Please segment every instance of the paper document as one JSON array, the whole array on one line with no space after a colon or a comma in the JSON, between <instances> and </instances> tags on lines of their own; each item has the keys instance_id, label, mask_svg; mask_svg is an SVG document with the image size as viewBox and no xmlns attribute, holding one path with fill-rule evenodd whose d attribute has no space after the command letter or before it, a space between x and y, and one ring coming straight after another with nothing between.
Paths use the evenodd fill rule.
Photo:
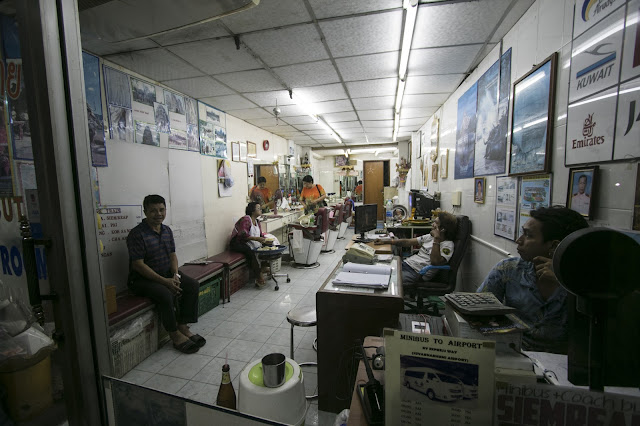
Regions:
<instances>
[{"instance_id":1,"label":"paper document","mask_svg":"<svg viewBox=\"0 0 640 426\"><path fill-rule=\"evenodd\" d=\"M334 285L342 285L357 286L377 288L387 288L390 280L392 269L390 266L382 265L369 265L352 263L348 263L343 266L343 270L336 277L332 282Z\"/></svg>"}]
</instances>

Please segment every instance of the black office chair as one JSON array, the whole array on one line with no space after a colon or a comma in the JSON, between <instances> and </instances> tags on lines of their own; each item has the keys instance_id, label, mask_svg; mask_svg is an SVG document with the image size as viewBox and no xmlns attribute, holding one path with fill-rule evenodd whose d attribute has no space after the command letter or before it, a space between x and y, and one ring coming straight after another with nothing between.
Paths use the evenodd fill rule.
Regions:
<instances>
[{"instance_id":1,"label":"black office chair","mask_svg":"<svg viewBox=\"0 0 640 426\"><path fill-rule=\"evenodd\" d=\"M457 222L457 233L454 242L454 253L447 265L437 266L429 266L422 269L419 273L424 276L430 270L434 269L438 270L437 274L431 279L417 284L414 289L416 294L416 302L405 301L405 313L419 313L438 314L437 309L432 303L425 307L424 298L430 296L441 296L453 292L456 287L457 272L468 247L471 233L471 223L468 216L461 215L456 216Z\"/></svg>"}]
</instances>

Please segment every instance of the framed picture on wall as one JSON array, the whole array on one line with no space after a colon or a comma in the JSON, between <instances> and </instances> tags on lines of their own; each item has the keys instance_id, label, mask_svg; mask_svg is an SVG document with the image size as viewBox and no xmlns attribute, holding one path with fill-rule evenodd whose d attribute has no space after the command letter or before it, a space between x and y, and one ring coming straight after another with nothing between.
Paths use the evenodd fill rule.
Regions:
<instances>
[{"instance_id":1,"label":"framed picture on wall","mask_svg":"<svg viewBox=\"0 0 640 426\"><path fill-rule=\"evenodd\" d=\"M347 157L343 155L338 155L336 156L335 157L335 167L340 167L347 166L349 163L349 161Z\"/></svg>"},{"instance_id":2,"label":"framed picture on wall","mask_svg":"<svg viewBox=\"0 0 640 426\"><path fill-rule=\"evenodd\" d=\"M236 161L236 162L240 161L240 146L238 142L233 142L231 143L232 151L232 161Z\"/></svg>"},{"instance_id":3,"label":"framed picture on wall","mask_svg":"<svg viewBox=\"0 0 640 426\"><path fill-rule=\"evenodd\" d=\"M517 227L516 225L517 217L518 195L518 177L513 177L504 176L500 177L496 177L496 198L494 224L494 235L500 236L512 241L516 238Z\"/></svg>"},{"instance_id":4,"label":"framed picture on wall","mask_svg":"<svg viewBox=\"0 0 640 426\"><path fill-rule=\"evenodd\" d=\"M239 142L239 146L240 150L239 159L240 162L246 162L247 160L248 155L247 154L247 142Z\"/></svg>"},{"instance_id":5,"label":"framed picture on wall","mask_svg":"<svg viewBox=\"0 0 640 426\"><path fill-rule=\"evenodd\" d=\"M598 165L589 167L573 168L569 170L569 182L567 194L567 200L566 204L568 208L576 211L586 218L591 219L593 215L593 203L597 180Z\"/></svg>"},{"instance_id":6,"label":"framed picture on wall","mask_svg":"<svg viewBox=\"0 0 640 426\"><path fill-rule=\"evenodd\" d=\"M474 179L474 202L484 204L485 200L485 195L486 177L479 177Z\"/></svg>"},{"instance_id":7,"label":"framed picture on wall","mask_svg":"<svg viewBox=\"0 0 640 426\"><path fill-rule=\"evenodd\" d=\"M418 134L418 140L419 142L417 152L417 158L421 158L422 157L423 145L425 144L426 134L424 131L419 131Z\"/></svg>"},{"instance_id":8,"label":"framed picture on wall","mask_svg":"<svg viewBox=\"0 0 640 426\"><path fill-rule=\"evenodd\" d=\"M432 181L437 182L438 180L438 164L436 163L437 164L432 164Z\"/></svg>"},{"instance_id":9,"label":"framed picture on wall","mask_svg":"<svg viewBox=\"0 0 640 426\"><path fill-rule=\"evenodd\" d=\"M254 158L258 157L257 156L257 147L255 143L247 141L247 157Z\"/></svg>"},{"instance_id":10,"label":"framed picture on wall","mask_svg":"<svg viewBox=\"0 0 640 426\"><path fill-rule=\"evenodd\" d=\"M449 149L445 149L442 153L440 157L440 168L441 178L444 178L443 179L448 177L448 165Z\"/></svg>"},{"instance_id":11,"label":"framed picture on wall","mask_svg":"<svg viewBox=\"0 0 640 426\"><path fill-rule=\"evenodd\" d=\"M550 149L552 142L554 115L554 110L557 52L544 60L521 78L514 83L511 133L509 171L509 175L517 175L549 172L550 164Z\"/></svg>"}]
</instances>

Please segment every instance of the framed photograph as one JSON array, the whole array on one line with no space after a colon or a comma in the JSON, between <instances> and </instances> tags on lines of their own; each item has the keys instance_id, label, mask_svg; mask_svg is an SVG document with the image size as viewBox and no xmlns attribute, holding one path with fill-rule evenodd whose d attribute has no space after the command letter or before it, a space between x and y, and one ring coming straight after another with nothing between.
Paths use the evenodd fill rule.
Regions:
<instances>
[{"instance_id":1,"label":"framed photograph","mask_svg":"<svg viewBox=\"0 0 640 426\"><path fill-rule=\"evenodd\" d=\"M436 163L437 164L432 164L432 181L437 182L438 178L438 164Z\"/></svg>"},{"instance_id":2,"label":"framed photograph","mask_svg":"<svg viewBox=\"0 0 640 426\"><path fill-rule=\"evenodd\" d=\"M232 161L236 161L236 162L240 161L240 144L237 142L233 142L231 143L232 151Z\"/></svg>"},{"instance_id":3,"label":"framed photograph","mask_svg":"<svg viewBox=\"0 0 640 426\"><path fill-rule=\"evenodd\" d=\"M341 167L349 165L349 161L347 157L343 155L339 155L335 156L335 167Z\"/></svg>"},{"instance_id":4,"label":"framed photograph","mask_svg":"<svg viewBox=\"0 0 640 426\"><path fill-rule=\"evenodd\" d=\"M551 207L552 179L551 173L542 175L522 176L519 180L518 203L518 224L516 236L519 237L522 232L523 225L530 219L530 212L541 207Z\"/></svg>"},{"instance_id":5,"label":"framed photograph","mask_svg":"<svg viewBox=\"0 0 640 426\"><path fill-rule=\"evenodd\" d=\"M448 177L448 165L449 149L445 149L443 153L441 154L440 159L440 170L441 178L444 178L443 179Z\"/></svg>"},{"instance_id":6,"label":"framed photograph","mask_svg":"<svg viewBox=\"0 0 640 426\"><path fill-rule=\"evenodd\" d=\"M432 161L436 162L438 157L439 130L439 119L434 117L432 121L431 127L430 144L430 157Z\"/></svg>"},{"instance_id":7,"label":"framed photograph","mask_svg":"<svg viewBox=\"0 0 640 426\"><path fill-rule=\"evenodd\" d=\"M254 158L258 157L257 156L257 147L255 143L247 141L247 157Z\"/></svg>"},{"instance_id":8,"label":"framed photograph","mask_svg":"<svg viewBox=\"0 0 640 426\"><path fill-rule=\"evenodd\" d=\"M474 202L484 204L485 200L485 195L486 177L479 177L474 179Z\"/></svg>"},{"instance_id":9,"label":"framed photograph","mask_svg":"<svg viewBox=\"0 0 640 426\"><path fill-rule=\"evenodd\" d=\"M558 54L556 52L544 60L521 78L514 83L513 98L509 169L509 175L517 175L549 172L550 164L550 149L552 142L554 115L556 68Z\"/></svg>"},{"instance_id":10,"label":"framed photograph","mask_svg":"<svg viewBox=\"0 0 640 426\"><path fill-rule=\"evenodd\" d=\"M248 155L248 149L247 142L239 142L239 161L242 162L247 162Z\"/></svg>"},{"instance_id":11,"label":"framed photograph","mask_svg":"<svg viewBox=\"0 0 640 426\"><path fill-rule=\"evenodd\" d=\"M598 165L589 167L571 168L569 172L569 181L566 206L569 208L576 211L586 218L591 219L593 215L593 209L592 202L594 198L597 180Z\"/></svg>"},{"instance_id":12,"label":"framed photograph","mask_svg":"<svg viewBox=\"0 0 640 426\"><path fill-rule=\"evenodd\" d=\"M418 134L418 140L419 142L417 152L417 158L421 158L422 157L423 145L425 144L426 134L424 131L419 131Z\"/></svg>"},{"instance_id":13,"label":"framed photograph","mask_svg":"<svg viewBox=\"0 0 640 426\"><path fill-rule=\"evenodd\" d=\"M516 227L517 216L518 194L518 177L513 177L504 176L500 177L496 177L496 198L494 222L494 235L502 237L512 241L516 240L517 225Z\"/></svg>"}]
</instances>

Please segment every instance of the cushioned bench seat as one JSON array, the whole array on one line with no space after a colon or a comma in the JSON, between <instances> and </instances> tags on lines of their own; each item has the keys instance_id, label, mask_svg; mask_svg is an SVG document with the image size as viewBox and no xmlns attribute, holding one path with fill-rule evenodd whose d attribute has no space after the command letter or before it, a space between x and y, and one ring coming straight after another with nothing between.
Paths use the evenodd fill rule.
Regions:
<instances>
[{"instance_id":1,"label":"cushioned bench seat","mask_svg":"<svg viewBox=\"0 0 640 426\"><path fill-rule=\"evenodd\" d=\"M210 263L202 265L192 265L194 264L182 265L179 269L180 273L183 273L196 280L201 284L205 281L218 274L223 274L224 264L220 263Z\"/></svg>"},{"instance_id":2,"label":"cushioned bench seat","mask_svg":"<svg viewBox=\"0 0 640 426\"><path fill-rule=\"evenodd\" d=\"M134 295L127 290L117 295L117 311L108 316L109 326L111 327L128 319L139 312L150 309L155 305L149 298Z\"/></svg>"}]
</instances>

